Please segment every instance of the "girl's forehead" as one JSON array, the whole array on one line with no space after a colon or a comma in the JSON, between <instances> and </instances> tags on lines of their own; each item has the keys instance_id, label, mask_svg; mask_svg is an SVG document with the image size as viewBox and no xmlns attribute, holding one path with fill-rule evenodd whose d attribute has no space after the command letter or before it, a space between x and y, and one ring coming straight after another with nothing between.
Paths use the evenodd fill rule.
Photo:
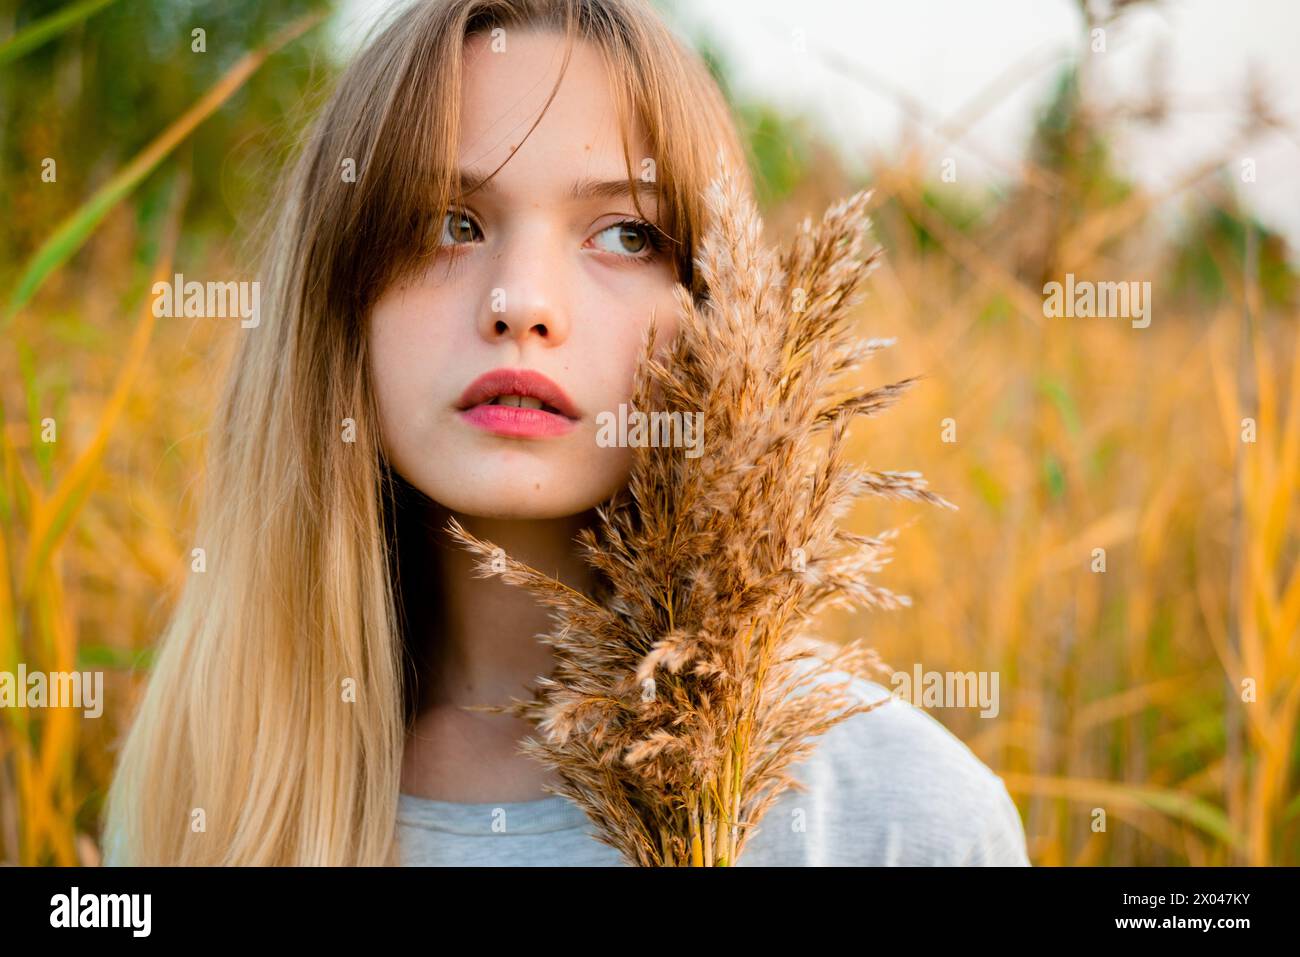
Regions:
<instances>
[{"instance_id":1,"label":"girl's forehead","mask_svg":"<svg viewBox=\"0 0 1300 957\"><path fill-rule=\"evenodd\" d=\"M568 184L576 175L598 179L625 176L624 141L634 170L648 152L635 119L624 130L612 76L600 51L587 41L576 40L561 79L565 42L563 35L551 31L519 30L497 37L481 35L467 39L462 84L458 160L461 167L494 169L509 160L497 176L527 176L535 181L552 175Z\"/></svg>"}]
</instances>

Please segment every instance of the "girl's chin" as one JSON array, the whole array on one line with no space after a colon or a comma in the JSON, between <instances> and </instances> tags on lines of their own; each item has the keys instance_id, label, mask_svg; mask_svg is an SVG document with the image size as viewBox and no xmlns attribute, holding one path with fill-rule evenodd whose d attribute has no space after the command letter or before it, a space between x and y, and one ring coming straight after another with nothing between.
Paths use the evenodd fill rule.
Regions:
<instances>
[{"instance_id":1,"label":"girl's chin","mask_svg":"<svg viewBox=\"0 0 1300 957\"><path fill-rule=\"evenodd\" d=\"M522 476L484 481L481 475L467 474L459 481L455 480L427 483L419 490L432 500L457 513L482 518L518 520L545 520L572 516L589 511L607 500L612 492L602 494L603 488L591 484L590 473L583 475L550 476L544 480Z\"/></svg>"}]
</instances>

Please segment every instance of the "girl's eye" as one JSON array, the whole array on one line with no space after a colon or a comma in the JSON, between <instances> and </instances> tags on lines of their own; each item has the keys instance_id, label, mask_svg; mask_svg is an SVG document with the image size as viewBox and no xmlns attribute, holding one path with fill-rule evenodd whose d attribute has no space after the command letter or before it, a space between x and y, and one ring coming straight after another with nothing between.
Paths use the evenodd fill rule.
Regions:
<instances>
[{"instance_id":1,"label":"girl's eye","mask_svg":"<svg viewBox=\"0 0 1300 957\"><path fill-rule=\"evenodd\" d=\"M635 258L646 258L656 250L655 238L651 227L646 224L630 220L614 224L600 231L593 239L596 247L604 251Z\"/></svg>"},{"instance_id":2,"label":"girl's eye","mask_svg":"<svg viewBox=\"0 0 1300 957\"><path fill-rule=\"evenodd\" d=\"M476 242L482 239L482 235L477 225L466 213L455 211L449 211L444 217L441 237L438 242L438 246L451 246Z\"/></svg>"}]
</instances>

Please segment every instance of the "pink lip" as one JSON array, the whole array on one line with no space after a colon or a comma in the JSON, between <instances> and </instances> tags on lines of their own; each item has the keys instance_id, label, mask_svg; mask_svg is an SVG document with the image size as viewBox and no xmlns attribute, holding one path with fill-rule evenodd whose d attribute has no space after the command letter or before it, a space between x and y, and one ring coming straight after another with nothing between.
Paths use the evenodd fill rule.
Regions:
<instances>
[{"instance_id":1,"label":"pink lip","mask_svg":"<svg viewBox=\"0 0 1300 957\"><path fill-rule=\"evenodd\" d=\"M574 422L568 418L538 409L529 409L517 407L481 404L460 412L462 419L475 426L502 436L517 437L538 437L562 435L574 429Z\"/></svg>"},{"instance_id":2,"label":"pink lip","mask_svg":"<svg viewBox=\"0 0 1300 957\"><path fill-rule=\"evenodd\" d=\"M468 423L498 435L513 437L540 437L561 435L571 431L580 417L573 403L559 386L543 375L532 370L501 368L489 372L475 379L462 394L458 402L459 415ZM559 412L486 404L493 398L501 395L517 395L537 398Z\"/></svg>"}]
</instances>

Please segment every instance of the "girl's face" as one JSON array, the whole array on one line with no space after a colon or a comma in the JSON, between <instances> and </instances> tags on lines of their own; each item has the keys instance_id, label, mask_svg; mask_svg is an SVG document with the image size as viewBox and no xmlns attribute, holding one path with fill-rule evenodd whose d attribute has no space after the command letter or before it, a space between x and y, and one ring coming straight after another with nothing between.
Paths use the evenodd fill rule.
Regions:
<instances>
[{"instance_id":1,"label":"girl's face","mask_svg":"<svg viewBox=\"0 0 1300 957\"><path fill-rule=\"evenodd\" d=\"M489 37L466 41L458 166L464 190L504 163L492 181L457 201L429 241L440 248L428 268L397 282L378 299L369 318L369 354L388 462L413 486L452 511L483 517L522 519L572 516L601 502L626 483L633 450L597 445L598 413L618 415L620 403L629 402L641 336L653 311L662 345L677 329L672 252L638 215L628 188L622 135L602 58L593 47L578 42L554 100L527 139L559 72L564 39L556 33L508 30L504 50L494 51ZM541 398L569 414L478 404L500 391L531 392L527 381L505 379L473 393L472 384L493 370L530 370L549 379L562 393ZM649 155L641 130L633 130L628 148L643 210L652 224L657 214L653 184L640 182L642 159Z\"/></svg>"}]
</instances>

